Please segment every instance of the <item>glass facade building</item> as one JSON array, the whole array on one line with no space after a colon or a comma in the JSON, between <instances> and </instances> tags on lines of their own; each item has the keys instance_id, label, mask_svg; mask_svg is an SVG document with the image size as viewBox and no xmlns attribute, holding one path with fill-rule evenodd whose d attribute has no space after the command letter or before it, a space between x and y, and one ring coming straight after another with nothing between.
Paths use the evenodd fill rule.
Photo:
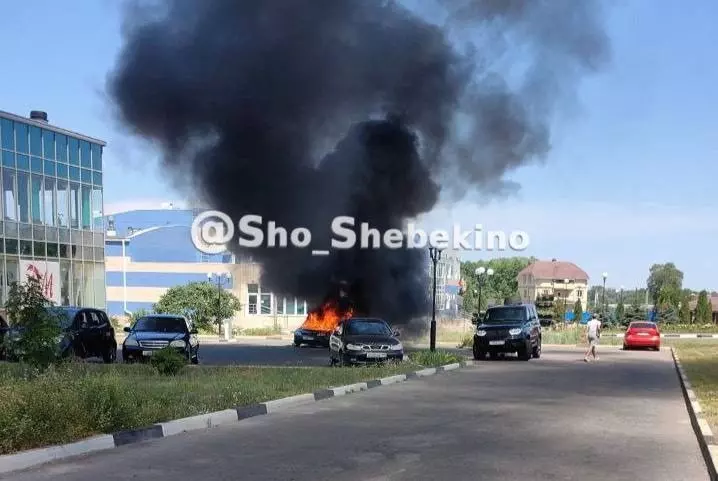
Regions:
<instances>
[{"instance_id":1,"label":"glass facade building","mask_svg":"<svg viewBox=\"0 0 718 481\"><path fill-rule=\"evenodd\" d=\"M24 280L27 275L41 271L46 295L59 304L106 308L105 277L102 156L105 142L50 125L44 114L36 118L27 118L0 111L0 182L2 189L0 208L3 214L0 224L0 271L2 303L6 302L10 283Z\"/></svg>"}]
</instances>

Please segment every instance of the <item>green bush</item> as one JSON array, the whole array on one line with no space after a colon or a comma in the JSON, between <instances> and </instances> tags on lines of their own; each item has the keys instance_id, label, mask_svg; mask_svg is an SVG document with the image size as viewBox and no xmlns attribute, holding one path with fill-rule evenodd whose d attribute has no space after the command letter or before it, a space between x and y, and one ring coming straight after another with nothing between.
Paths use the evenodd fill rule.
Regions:
<instances>
[{"instance_id":1,"label":"green bush","mask_svg":"<svg viewBox=\"0 0 718 481\"><path fill-rule=\"evenodd\" d=\"M39 375L32 372L28 365L0 362L0 455L23 450L76 441L93 435L143 427L160 422L311 392L333 386L341 386L407 372L414 368L406 363L400 366L373 366L362 369L329 369L325 367L248 367L236 366L216 367L198 366L192 369L185 369L176 376L162 376L150 364L121 364L69 363L51 367Z\"/></svg>"},{"instance_id":2,"label":"green bush","mask_svg":"<svg viewBox=\"0 0 718 481\"><path fill-rule=\"evenodd\" d=\"M410 362L426 367L433 367L460 362L465 360L465 358L449 351L441 350L432 351L428 350L423 350L411 353L409 355Z\"/></svg>"},{"instance_id":3,"label":"green bush","mask_svg":"<svg viewBox=\"0 0 718 481\"><path fill-rule=\"evenodd\" d=\"M276 335L281 334L281 329L272 327L263 327L261 328L252 328L244 329L240 331L241 335L246 336L263 336Z\"/></svg>"},{"instance_id":4,"label":"green bush","mask_svg":"<svg viewBox=\"0 0 718 481\"><path fill-rule=\"evenodd\" d=\"M187 362L186 358L181 354L172 348L167 347L154 353L151 359L152 366L161 374L168 376L173 376L178 374L183 368Z\"/></svg>"},{"instance_id":5,"label":"green bush","mask_svg":"<svg viewBox=\"0 0 718 481\"><path fill-rule=\"evenodd\" d=\"M48 309L52 305L43 294L41 279L30 276L24 284L15 282L11 285L6 306L8 317L13 319L13 325L21 329L19 337L14 338L10 335L6 336L4 347L10 355L40 371L45 369L59 360L61 354L58 343L58 339L62 333L61 322L57 314Z\"/></svg>"}]
</instances>

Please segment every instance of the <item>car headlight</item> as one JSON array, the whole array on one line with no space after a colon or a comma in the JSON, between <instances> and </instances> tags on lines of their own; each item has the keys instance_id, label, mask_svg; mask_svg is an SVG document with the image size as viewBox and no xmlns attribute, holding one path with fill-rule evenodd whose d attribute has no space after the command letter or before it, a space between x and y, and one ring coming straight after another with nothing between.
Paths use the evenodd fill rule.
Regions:
<instances>
[{"instance_id":1,"label":"car headlight","mask_svg":"<svg viewBox=\"0 0 718 481\"><path fill-rule=\"evenodd\" d=\"M403 350L403 346L401 343L397 343L397 344L390 346L391 350L398 351Z\"/></svg>"},{"instance_id":2,"label":"car headlight","mask_svg":"<svg viewBox=\"0 0 718 481\"><path fill-rule=\"evenodd\" d=\"M363 349L362 348L360 345L352 344L347 344L346 347L347 350L355 351L359 351Z\"/></svg>"},{"instance_id":3,"label":"car headlight","mask_svg":"<svg viewBox=\"0 0 718 481\"><path fill-rule=\"evenodd\" d=\"M135 347L139 346L139 345L137 341L134 337L128 337L125 341L124 345L126 346Z\"/></svg>"},{"instance_id":4,"label":"car headlight","mask_svg":"<svg viewBox=\"0 0 718 481\"><path fill-rule=\"evenodd\" d=\"M522 329L520 328L514 328L509 330L509 335L514 336L516 336L522 333Z\"/></svg>"},{"instance_id":5,"label":"car headlight","mask_svg":"<svg viewBox=\"0 0 718 481\"><path fill-rule=\"evenodd\" d=\"M177 348L185 348L186 346L186 344L184 340L173 340L169 345L170 347Z\"/></svg>"},{"instance_id":6,"label":"car headlight","mask_svg":"<svg viewBox=\"0 0 718 481\"><path fill-rule=\"evenodd\" d=\"M477 330L476 333L477 336L482 337L487 335L487 334L486 330Z\"/></svg>"}]
</instances>

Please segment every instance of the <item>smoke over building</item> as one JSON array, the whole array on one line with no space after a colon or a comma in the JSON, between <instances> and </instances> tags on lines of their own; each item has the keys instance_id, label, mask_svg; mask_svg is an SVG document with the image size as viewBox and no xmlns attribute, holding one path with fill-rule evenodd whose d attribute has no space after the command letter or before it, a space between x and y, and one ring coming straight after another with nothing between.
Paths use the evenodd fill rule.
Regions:
<instances>
[{"instance_id":1,"label":"smoke over building","mask_svg":"<svg viewBox=\"0 0 718 481\"><path fill-rule=\"evenodd\" d=\"M438 0L431 5L442 23L432 23L397 2L373 0L169 0L127 10L123 49L107 86L121 120L136 134L152 141L162 152L165 173L181 187L236 220L245 214L256 214L287 228L308 227L313 235L312 248L329 248L331 218L346 214L380 229L401 228L403 221L432 210L441 196L455 200L469 195L502 196L516 187L503 176L518 166L543 159L550 148L550 126L557 104L572 97L582 76L599 68L608 57L598 2L562 0L540 1ZM312 257L309 250L255 248L251 256L263 265L262 283L275 292L295 295L320 304L333 281L349 281L358 307L396 323L405 323L427 312L425 252L420 250L336 250L326 257ZM457 46L470 39L467 49Z\"/></svg>"}]
</instances>

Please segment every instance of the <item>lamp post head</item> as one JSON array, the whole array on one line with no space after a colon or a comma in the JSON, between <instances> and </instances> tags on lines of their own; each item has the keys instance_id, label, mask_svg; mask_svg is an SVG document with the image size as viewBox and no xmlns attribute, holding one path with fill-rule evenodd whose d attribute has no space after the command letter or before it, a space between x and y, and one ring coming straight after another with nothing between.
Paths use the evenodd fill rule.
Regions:
<instances>
[{"instance_id":1,"label":"lamp post head","mask_svg":"<svg viewBox=\"0 0 718 481\"><path fill-rule=\"evenodd\" d=\"M212 273L207 273L207 277L209 281L210 280L212 279Z\"/></svg>"},{"instance_id":2,"label":"lamp post head","mask_svg":"<svg viewBox=\"0 0 718 481\"><path fill-rule=\"evenodd\" d=\"M232 279L232 274L228 272L227 272L224 274L228 280L231 279Z\"/></svg>"},{"instance_id":3,"label":"lamp post head","mask_svg":"<svg viewBox=\"0 0 718 481\"><path fill-rule=\"evenodd\" d=\"M562 281L566 284L569 284L570 282L570 280L569 279L565 279Z\"/></svg>"},{"instance_id":4,"label":"lamp post head","mask_svg":"<svg viewBox=\"0 0 718 481\"><path fill-rule=\"evenodd\" d=\"M494 274L494 270L492 268L488 268L486 272L488 276L490 276Z\"/></svg>"},{"instance_id":5,"label":"lamp post head","mask_svg":"<svg viewBox=\"0 0 718 481\"><path fill-rule=\"evenodd\" d=\"M479 267L475 270L475 274L478 275L483 275L486 271L486 269L482 266L483 267Z\"/></svg>"},{"instance_id":6,"label":"lamp post head","mask_svg":"<svg viewBox=\"0 0 718 481\"><path fill-rule=\"evenodd\" d=\"M620 291L623 291L624 290L624 286L622 284L620 287Z\"/></svg>"},{"instance_id":7,"label":"lamp post head","mask_svg":"<svg viewBox=\"0 0 718 481\"><path fill-rule=\"evenodd\" d=\"M607 272L603 272L602 275L602 276L604 280L608 277L608 273Z\"/></svg>"}]
</instances>

